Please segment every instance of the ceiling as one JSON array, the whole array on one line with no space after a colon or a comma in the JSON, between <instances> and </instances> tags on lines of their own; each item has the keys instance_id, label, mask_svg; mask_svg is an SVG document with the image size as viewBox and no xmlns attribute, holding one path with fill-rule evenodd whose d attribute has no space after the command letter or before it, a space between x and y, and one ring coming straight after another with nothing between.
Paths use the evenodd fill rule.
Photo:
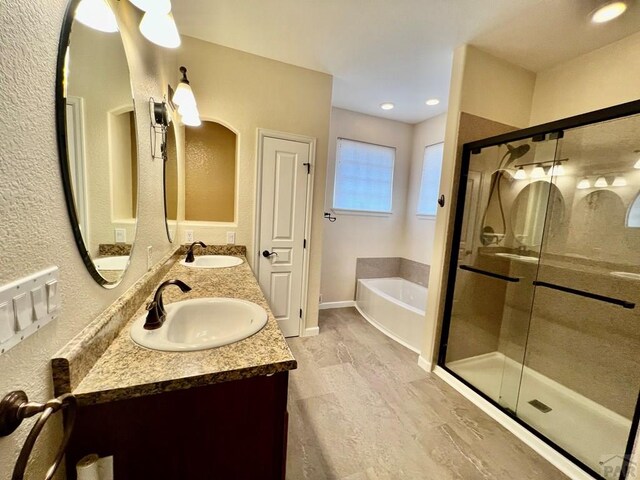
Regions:
<instances>
[{"instance_id":1,"label":"ceiling","mask_svg":"<svg viewBox=\"0 0 640 480\"><path fill-rule=\"evenodd\" d=\"M464 43L471 43L495 55L534 71L540 71L622 38L640 30L640 1L632 6L625 15L607 24L594 25L587 20L596 0L173 0L174 17L182 34L291 64L332 74L334 78L333 106L410 123L415 123L446 111L453 50ZM425 100L436 97L442 101L437 107L425 106ZM382 102L394 102L395 110L383 111L379 107Z\"/></svg>"}]
</instances>

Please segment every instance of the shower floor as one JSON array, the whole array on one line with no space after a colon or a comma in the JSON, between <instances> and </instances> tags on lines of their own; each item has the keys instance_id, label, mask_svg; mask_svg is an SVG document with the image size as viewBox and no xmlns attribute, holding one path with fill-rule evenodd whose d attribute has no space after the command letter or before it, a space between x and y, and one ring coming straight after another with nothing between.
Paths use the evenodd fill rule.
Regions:
<instances>
[{"instance_id":1,"label":"shower floor","mask_svg":"<svg viewBox=\"0 0 640 480\"><path fill-rule=\"evenodd\" d=\"M532 369L526 367L499 352L490 353L447 363L448 368L504 407L516 412L520 418L597 472L602 472L602 463L617 455L624 455L631 424L630 420L575 392ZM517 388L522 374L521 389ZM537 400L536 404L539 408L529 403ZM551 409L545 413L546 407Z\"/></svg>"}]
</instances>

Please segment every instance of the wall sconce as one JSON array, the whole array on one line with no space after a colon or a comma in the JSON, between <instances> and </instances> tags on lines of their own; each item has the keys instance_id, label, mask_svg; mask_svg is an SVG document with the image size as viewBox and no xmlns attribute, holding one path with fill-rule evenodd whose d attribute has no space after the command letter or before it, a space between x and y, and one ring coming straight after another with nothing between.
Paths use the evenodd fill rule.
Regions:
<instances>
[{"instance_id":1,"label":"wall sconce","mask_svg":"<svg viewBox=\"0 0 640 480\"><path fill-rule=\"evenodd\" d=\"M576 188L579 189L587 189L591 188L591 185L589 179L586 177L585 177L579 181Z\"/></svg>"},{"instance_id":2,"label":"wall sconce","mask_svg":"<svg viewBox=\"0 0 640 480\"><path fill-rule=\"evenodd\" d=\"M167 133L167 129L171 121L171 117L168 111L166 102L157 102L151 97L149 101L151 118L150 127L150 137L151 143L152 159L160 159L167 160L166 143ZM157 137L159 133L161 139L160 144L160 156L157 156Z\"/></svg>"},{"instance_id":3,"label":"wall sconce","mask_svg":"<svg viewBox=\"0 0 640 480\"><path fill-rule=\"evenodd\" d=\"M74 18L86 26L99 31L109 33L113 33L119 31L115 15L105 0L81 0L76 9Z\"/></svg>"},{"instance_id":4,"label":"wall sconce","mask_svg":"<svg viewBox=\"0 0 640 480\"><path fill-rule=\"evenodd\" d=\"M518 180L523 180L527 179L528 176L523 167L518 167L514 176L515 179Z\"/></svg>"},{"instance_id":5,"label":"wall sconce","mask_svg":"<svg viewBox=\"0 0 640 480\"><path fill-rule=\"evenodd\" d=\"M181 44L181 39L175 21L171 12L171 0L130 0L133 5L145 12L139 26L140 31L145 38L155 44L165 48L178 48Z\"/></svg>"},{"instance_id":6,"label":"wall sconce","mask_svg":"<svg viewBox=\"0 0 640 480\"><path fill-rule=\"evenodd\" d=\"M598 188L607 187L608 185L608 183L605 177L603 176L599 176L596 180L594 184L595 187L600 187Z\"/></svg>"},{"instance_id":7,"label":"wall sconce","mask_svg":"<svg viewBox=\"0 0 640 480\"><path fill-rule=\"evenodd\" d=\"M617 187L622 187L627 185L627 182L624 176L621 176L619 175L615 177L612 183L612 186Z\"/></svg>"},{"instance_id":8,"label":"wall sconce","mask_svg":"<svg viewBox=\"0 0 640 480\"><path fill-rule=\"evenodd\" d=\"M531 178L540 179L538 178L543 178L545 175L545 171L541 164L536 164L531 173Z\"/></svg>"},{"instance_id":9,"label":"wall sconce","mask_svg":"<svg viewBox=\"0 0 640 480\"><path fill-rule=\"evenodd\" d=\"M194 94L191 88L190 83L187 77L187 68L181 65L180 70L182 77L179 82L178 86L174 92L170 85L168 86L169 96L172 106L177 106L177 110L181 117L182 122L184 125L197 127L201 125L201 121Z\"/></svg>"}]
</instances>

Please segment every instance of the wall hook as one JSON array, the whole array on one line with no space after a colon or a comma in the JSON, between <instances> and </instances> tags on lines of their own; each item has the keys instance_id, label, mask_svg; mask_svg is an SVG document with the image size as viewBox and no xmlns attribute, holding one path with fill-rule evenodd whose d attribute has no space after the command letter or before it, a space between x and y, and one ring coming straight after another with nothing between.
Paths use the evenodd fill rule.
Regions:
<instances>
[{"instance_id":1,"label":"wall hook","mask_svg":"<svg viewBox=\"0 0 640 480\"><path fill-rule=\"evenodd\" d=\"M324 212L324 218L329 220L330 222L334 222L338 219L330 214L332 213L327 212Z\"/></svg>"}]
</instances>

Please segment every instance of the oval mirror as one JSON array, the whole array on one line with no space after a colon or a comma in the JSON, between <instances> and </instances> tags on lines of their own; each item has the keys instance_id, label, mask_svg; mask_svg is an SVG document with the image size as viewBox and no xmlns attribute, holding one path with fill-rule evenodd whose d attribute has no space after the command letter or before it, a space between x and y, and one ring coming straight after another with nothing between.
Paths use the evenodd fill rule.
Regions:
<instances>
[{"instance_id":1,"label":"oval mirror","mask_svg":"<svg viewBox=\"0 0 640 480\"><path fill-rule=\"evenodd\" d=\"M514 238L522 245L530 247L539 246L543 238L547 208L553 217L553 222L547 222L551 226L558 226L562 224L564 213L564 200L561 192L555 185L547 181L536 181L527 185L519 192L514 201L511 211L511 227ZM547 234L551 239L555 232L550 230Z\"/></svg>"},{"instance_id":2,"label":"oval mirror","mask_svg":"<svg viewBox=\"0 0 640 480\"><path fill-rule=\"evenodd\" d=\"M86 15L79 1L71 1L63 25L58 56L56 94L56 116L60 162L66 201L76 243L87 268L97 282L107 288L117 285L127 269L135 235L137 210L138 170L135 114L129 69L123 43L109 2L104 2L105 11L99 16Z\"/></svg>"},{"instance_id":3,"label":"oval mirror","mask_svg":"<svg viewBox=\"0 0 640 480\"><path fill-rule=\"evenodd\" d=\"M180 134L179 127L176 126L176 122L172 122L168 128L166 142L166 157L164 163L164 194L165 218L167 235L170 242L174 241L177 228L178 192L178 160L177 147L180 143Z\"/></svg>"}]
</instances>

